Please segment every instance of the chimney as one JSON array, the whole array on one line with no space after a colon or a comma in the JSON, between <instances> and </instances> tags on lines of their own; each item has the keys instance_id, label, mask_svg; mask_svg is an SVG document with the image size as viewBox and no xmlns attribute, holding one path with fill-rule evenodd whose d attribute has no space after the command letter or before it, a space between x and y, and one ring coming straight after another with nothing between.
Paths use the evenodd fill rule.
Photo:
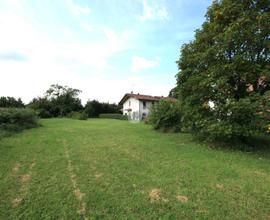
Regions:
<instances>
[{"instance_id":1,"label":"chimney","mask_svg":"<svg viewBox=\"0 0 270 220\"><path fill-rule=\"evenodd\" d=\"M131 91L131 94L133 94L133 91Z\"/></svg>"}]
</instances>

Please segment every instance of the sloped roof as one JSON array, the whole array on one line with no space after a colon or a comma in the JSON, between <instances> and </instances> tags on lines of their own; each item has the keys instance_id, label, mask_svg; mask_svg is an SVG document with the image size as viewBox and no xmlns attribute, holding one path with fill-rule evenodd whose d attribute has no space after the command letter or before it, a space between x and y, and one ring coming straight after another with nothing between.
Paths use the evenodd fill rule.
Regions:
<instances>
[{"instance_id":1,"label":"sloped roof","mask_svg":"<svg viewBox=\"0 0 270 220\"><path fill-rule=\"evenodd\" d=\"M150 101L158 101L163 98L165 97L161 96L156 96L144 95L137 93L139 94L128 93L124 95L124 96L119 103L121 105L129 98L134 98L139 100Z\"/></svg>"}]
</instances>

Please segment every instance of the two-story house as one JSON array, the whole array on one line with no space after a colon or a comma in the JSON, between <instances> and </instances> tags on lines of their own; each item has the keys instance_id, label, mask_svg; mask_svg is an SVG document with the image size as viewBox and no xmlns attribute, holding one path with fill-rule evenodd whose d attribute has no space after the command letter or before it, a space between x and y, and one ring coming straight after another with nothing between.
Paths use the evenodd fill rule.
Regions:
<instances>
[{"instance_id":1,"label":"two-story house","mask_svg":"<svg viewBox=\"0 0 270 220\"><path fill-rule=\"evenodd\" d=\"M123 106L122 110L124 115L127 115L130 120L138 120L136 121L142 120L148 116L149 115L151 106L156 102L163 98L162 96L154 96L138 94L128 93L124 95L124 96L118 104Z\"/></svg>"}]
</instances>

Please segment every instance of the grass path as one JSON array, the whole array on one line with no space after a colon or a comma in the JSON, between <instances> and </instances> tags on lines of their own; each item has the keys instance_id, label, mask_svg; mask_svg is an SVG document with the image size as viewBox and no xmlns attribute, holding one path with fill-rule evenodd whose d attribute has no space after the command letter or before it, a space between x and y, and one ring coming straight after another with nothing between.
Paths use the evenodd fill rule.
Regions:
<instances>
[{"instance_id":1,"label":"grass path","mask_svg":"<svg viewBox=\"0 0 270 220\"><path fill-rule=\"evenodd\" d=\"M173 219L270 219L270 153L249 153L214 150L192 141L190 136L186 134L163 134L153 131L149 126L142 124L132 124L124 121L110 120L94 120L82 121L63 119L42 120L43 126L37 129L28 130L8 138L2 139L0 143L0 219Z\"/></svg>"}]
</instances>

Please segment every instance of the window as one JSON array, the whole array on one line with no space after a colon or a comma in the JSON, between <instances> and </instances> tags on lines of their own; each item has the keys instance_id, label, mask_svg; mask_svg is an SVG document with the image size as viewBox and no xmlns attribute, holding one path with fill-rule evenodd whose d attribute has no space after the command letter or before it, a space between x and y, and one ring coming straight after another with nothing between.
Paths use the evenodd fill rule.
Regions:
<instances>
[{"instance_id":1,"label":"window","mask_svg":"<svg viewBox=\"0 0 270 220\"><path fill-rule=\"evenodd\" d=\"M146 103L147 102L143 101L143 109L146 109Z\"/></svg>"},{"instance_id":2,"label":"window","mask_svg":"<svg viewBox=\"0 0 270 220\"><path fill-rule=\"evenodd\" d=\"M142 120L146 119L146 114L144 112L142 115Z\"/></svg>"},{"instance_id":3,"label":"window","mask_svg":"<svg viewBox=\"0 0 270 220\"><path fill-rule=\"evenodd\" d=\"M131 105L131 101L129 101L129 108Z\"/></svg>"}]
</instances>

